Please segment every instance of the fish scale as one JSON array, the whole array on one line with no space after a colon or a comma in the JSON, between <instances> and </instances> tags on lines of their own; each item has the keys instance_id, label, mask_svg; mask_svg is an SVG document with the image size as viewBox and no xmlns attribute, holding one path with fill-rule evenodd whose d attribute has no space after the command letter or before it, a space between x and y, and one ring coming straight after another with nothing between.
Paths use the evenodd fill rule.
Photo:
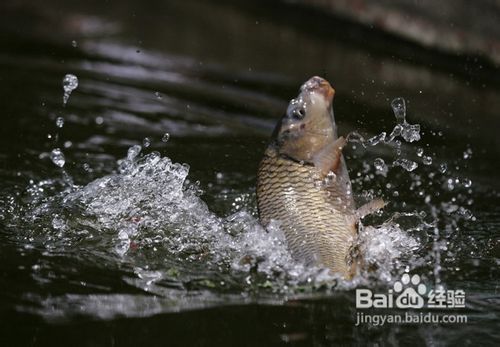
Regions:
<instances>
[{"instance_id":1,"label":"fish scale","mask_svg":"<svg viewBox=\"0 0 500 347\"><path fill-rule=\"evenodd\" d=\"M318 264L328 267L334 272L345 274L351 273L349 262L350 246L356 234L355 224L347 219L353 212L351 200L345 198L345 189L339 185L337 181L332 182L328 185L323 184L315 167L280 156L274 150L268 150L260 163L257 184L257 194L259 214L262 223L266 225L272 220L281 221L281 228L285 234L290 249L294 257L308 264Z\"/></svg>"}]
</instances>

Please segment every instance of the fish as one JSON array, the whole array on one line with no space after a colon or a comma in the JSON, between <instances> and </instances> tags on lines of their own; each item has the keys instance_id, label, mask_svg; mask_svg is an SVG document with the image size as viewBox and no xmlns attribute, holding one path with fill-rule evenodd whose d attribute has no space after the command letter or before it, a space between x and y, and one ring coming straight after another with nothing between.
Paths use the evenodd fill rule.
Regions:
<instances>
[{"instance_id":1,"label":"fish","mask_svg":"<svg viewBox=\"0 0 500 347\"><path fill-rule=\"evenodd\" d=\"M333 273L347 279L354 277L361 262L361 256L357 255L355 244L358 232L358 225L361 218L382 208L386 203L381 199L376 199L356 209L351 183L343 152L347 142L346 137L338 136L332 105L335 91L327 80L315 75L301 86L298 96L290 101L285 113L278 122L271 136L271 140L265 151L258 168L257 181L257 204L260 223L266 228L272 220L279 222L293 258L309 266L318 266L328 268Z\"/></svg>"}]
</instances>

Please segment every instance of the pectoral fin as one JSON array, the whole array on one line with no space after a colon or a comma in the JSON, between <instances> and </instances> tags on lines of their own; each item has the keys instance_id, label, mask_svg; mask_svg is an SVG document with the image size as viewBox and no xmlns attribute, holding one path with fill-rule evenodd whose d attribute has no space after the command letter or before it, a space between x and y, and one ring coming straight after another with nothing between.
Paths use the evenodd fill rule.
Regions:
<instances>
[{"instance_id":1,"label":"pectoral fin","mask_svg":"<svg viewBox=\"0 0 500 347\"><path fill-rule=\"evenodd\" d=\"M378 210L383 208L386 204L383 199L379 198L377 198L360 207L356 210L356 215L357 215L359 219L363 218L367 215L377 211Z\"/></svg>"},{"instance_id":2,"label":"pectoral fin","mask_svg":"<svg viewBox=\"0 0 500 347\"><path fill-rule=\"evenodd\" d=\"M342 154L342 150L346 143L345 138L341 136L337 139L324 147L321 151L314 155L313 160L314 165L320 172L323 177L324 177L331 171L335 173L340 165Z\"/></svg>"}]
</instances>

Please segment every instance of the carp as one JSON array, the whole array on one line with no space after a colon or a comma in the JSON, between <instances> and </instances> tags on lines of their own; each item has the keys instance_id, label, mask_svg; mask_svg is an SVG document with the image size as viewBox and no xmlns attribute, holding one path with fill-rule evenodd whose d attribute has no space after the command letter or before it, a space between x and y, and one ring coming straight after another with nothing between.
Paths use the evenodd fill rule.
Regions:
<instances>
[{"instance_id":1,"label":"carp","mask_svg":"<svg viewBox=\"0 0 500 347\"><path fill-rule=\"evenodd\" d=\"M348 141L343 137L338 137L332 106L335 91L325 79L315 76L310 79L301 86L299 95L290 101L286 111L275 127L269 144L259 165L257 180L257 203L260 221L265 227L272 219L280 222L290 250L294 258L307 264L326 267L345 278L350 278L355 274L359 258L352 255L360 218L383 207L385 203L380 199L376 199L356 210L350 179L342 151Z\"/></svg>"}]
</instances>

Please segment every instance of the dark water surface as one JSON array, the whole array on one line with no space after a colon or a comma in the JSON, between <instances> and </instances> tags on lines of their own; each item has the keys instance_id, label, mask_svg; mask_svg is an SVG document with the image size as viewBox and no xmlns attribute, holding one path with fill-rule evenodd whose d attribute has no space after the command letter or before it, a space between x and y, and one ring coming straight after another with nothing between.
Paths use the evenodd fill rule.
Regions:
<instances>
[{"instance_id":1,"label":"dark water surface","mask_svg":"<svg viewBox=\"0 0 500 347\"><path fill-rule=\"evenodd\" d=\"M500 216L498 179L500 147L500 71L481 57L446 56L315 12L279 5L197 1L104 2L90 1L77 5L55 0L36 2L7 0L0 5L0 345L74 345L97 346L144 345L335 345L339 344L416 345L498 345L500 341ZM309 269L291 259L278 226L264 231L257 222L254 190L257 166L273 127L302 82L314 74L327 77L336 90L334 110L341 135L354 130L367 139L384 131L390 133L397 123L390 106L393 98L404 97L408 107L407 122L421 125L420 141L371 145L351 144L346 156L357 200L361 203L379 195L391 202L382 215L369 218L364 240L369 262L377 269L345 283L319 269ZM420 275L427 285L466 291L466 308L454 311L468 316L467 324L387 324L383 326L356 326L355 287L387 292L406 270ZM64 108L62 80L67 73L78 76L79 84ZM58 147L66 157L63 169L54 164L49 154ZM400 158L419 164L411 173L392 163ZM374 166L380 157L389 166L386 177Z\"/></svg>"}]
</instances>

